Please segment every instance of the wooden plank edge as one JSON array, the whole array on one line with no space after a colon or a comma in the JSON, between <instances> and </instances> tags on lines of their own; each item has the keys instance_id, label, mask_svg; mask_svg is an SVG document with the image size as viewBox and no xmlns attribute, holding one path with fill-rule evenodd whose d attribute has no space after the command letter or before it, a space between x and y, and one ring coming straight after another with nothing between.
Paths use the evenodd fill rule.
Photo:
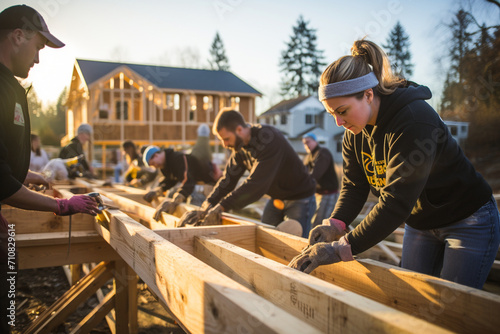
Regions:
<instances>
[{"instance_id":1,"label":"wooden plank edge","mask_svg":"<svg viewBox=\"0 0 500 334\"><path fill-rule=\"evenodd\" d=\"M324 280L399 310L457 332L494 332L500 328L500 319L497 315L500 305L500 296L438 278L367 259L348 262L343 262L332 265L319 267L310 274ZM256 231L256 249L257 253L281 263L286 264L307 245L307 240L277 231L258 227Z\"/></svg>"},{"instance_id":2,"label":"wooden plank edge","mask_svg":"<svg viewBox=\"0 0 500 334\"><path fill-rule=\"evenodd\" d=\"M219 225L217 226L207 226L191 228L181 228L158 230L155 231L158 235L173 243L188 253L193 254L194 238L196 236L211 236L231 243L253 252L255 251L255 225Z\"/></svg>"},{"instance_id":3,"label":"wooden plank edge","mask_svg":"<svg viewBox=\"0 0 500 334\"><path fill-rule=\"evenodd\" d=\"M294 331L312 333L319 332L315 328L296 318L239 284L223 275L152 231L146 228L126 215L111 211L112 217L110 227L110 244L152 290L165 302L180 321L192 332L219 333L223 332L232 333L239 330L254 331L261 333L285 333Z\"/></svg>"},{"instance_id":4,"label":"wooden plank edge","mask_svg":"<svg viewBox=\"0 0 500 334\"><path fill-rule=\"evenodd\" d=\"M426 333L449 333L447 330L407 314L326 282L317 278L287 267L272 260L243 249L221 240L201 236L195 238L195 256L214 268L233 279L254 290L260 295L297 317L316 327L323 332L332 333L344 332L349 333L413 333L417 332Z\"/></svg>"}]
</instances>

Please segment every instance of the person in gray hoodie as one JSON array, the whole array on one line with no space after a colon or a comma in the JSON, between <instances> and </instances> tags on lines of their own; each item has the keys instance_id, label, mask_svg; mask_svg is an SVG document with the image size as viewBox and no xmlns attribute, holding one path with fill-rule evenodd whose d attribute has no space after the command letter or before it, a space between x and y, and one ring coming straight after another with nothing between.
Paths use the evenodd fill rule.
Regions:
<instances>
[{"instance_id":1,"label":"person in gray hoodie","mask_svg":"<svg viewBox=\"0 0 500 334\"><path fill-rule=\"evenodd\" d=\"M406 222L401 267L439 277L477 288L482 288L493 263L500 242L499 213L490 187L469 161L435 110L425 100L432 97L429 89L393 75L387 57L380 47L366 39L354 42L351 56L342 57L327 67L320 79L319 97L328 113L335 117L337 124L346 128L343 144L343 164L344 174L339 199L328 223L312 230L309 236L309 247L291 261L290 266L309 273L320 265L352 260L354 254L361 253L384 239L402 224ZM370 191L378 198L378 203L355 229L346 234L346 228L360 212Z\"/></svg>"}]
</instances>

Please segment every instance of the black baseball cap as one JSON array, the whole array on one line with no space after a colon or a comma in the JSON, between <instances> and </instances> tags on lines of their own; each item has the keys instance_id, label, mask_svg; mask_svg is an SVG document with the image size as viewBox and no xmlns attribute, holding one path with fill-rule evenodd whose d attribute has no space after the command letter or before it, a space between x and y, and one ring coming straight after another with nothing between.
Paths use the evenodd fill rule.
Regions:
<instances>
[{"instance_id":1,"label":"black baseball cap","mask_svg":"<svg viewBox=\"0 0 500 334\"><path fill-rule=\"evenodd\" d=\"M51 34L42 16L34 9L25 5L16 5L5 9L0 14L0 29L17 29L19 28L38 32L46 38L47 38L47 46L54 48L60 48L66 45Z\"/></svg>"}]
</instances>

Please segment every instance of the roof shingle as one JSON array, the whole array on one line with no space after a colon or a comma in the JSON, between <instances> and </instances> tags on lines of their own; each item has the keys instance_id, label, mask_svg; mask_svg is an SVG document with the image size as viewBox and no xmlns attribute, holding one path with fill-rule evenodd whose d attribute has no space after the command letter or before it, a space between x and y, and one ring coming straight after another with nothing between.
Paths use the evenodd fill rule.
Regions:
<instances>
[{"instance_id":1,"label":"roof shingle","mask_svg":"<svg viewBox=\"0 0 500 334\"><path fill-rule=\"evenodd\" d=\"M77 63L80 68L86 82L89 85L121 66L126 66L159 88L186 90L217 91L235 93L242 93L259 95L263 95L231 72L210 70L181 68L152 65L145 65L125 63L110 62L76 59Z\"/></svg>"}]
</instances>

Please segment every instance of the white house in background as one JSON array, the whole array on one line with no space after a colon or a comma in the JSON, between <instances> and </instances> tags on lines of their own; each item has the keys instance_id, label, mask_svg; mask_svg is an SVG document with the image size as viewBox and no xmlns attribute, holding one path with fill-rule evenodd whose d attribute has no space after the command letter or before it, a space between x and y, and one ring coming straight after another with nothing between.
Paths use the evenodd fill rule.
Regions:
<instances>
[{"instance_id":1,"label":"white house in background","mask_svg":"<svg viewBox=\"0 0 500 334\"><path fill-rule=\"evenodd\" d=\"M316 136L321 146L328 148L333 155L336 164L341 166L342 162L342 143L344 128L336 125L334 118L326 112L322 104L316 96L302 96L297 98L283 101L277 104L257 117L258 123L272 125L281 131L289 141L294 149L302 156L306 153L305 149L302 143L302 136L309 132L313 132Z\"/></svg>"},{"instance_id":2,"label":"white house in background","mask_svg":"<svg viewBox=\"0 0 500 334\"><path fill-rule=\"evenodd\" d=\"M468 136L469 122L455 121L447 120L443 120L444 122L447 126L452 135L456 140L463 149L466 140Z\"/></svg>"}]
</instances>

